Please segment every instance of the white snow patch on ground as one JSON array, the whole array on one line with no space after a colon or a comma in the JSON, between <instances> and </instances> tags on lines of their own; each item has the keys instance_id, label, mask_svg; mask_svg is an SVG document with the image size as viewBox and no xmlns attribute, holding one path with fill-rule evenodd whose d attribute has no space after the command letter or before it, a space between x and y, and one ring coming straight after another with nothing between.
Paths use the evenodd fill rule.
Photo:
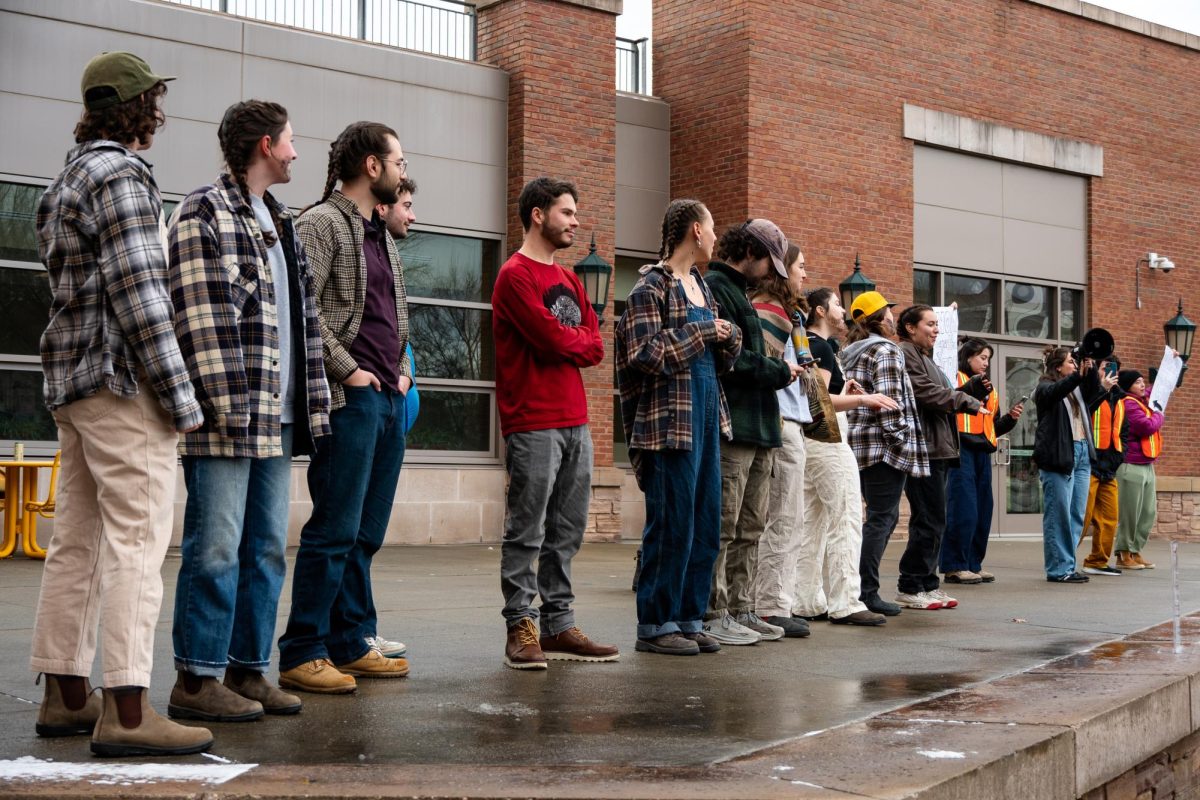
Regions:
<instances>
[{"instance_id":1,"label":"white snow patch on ground","mask_svg":"<svg viewBox=\"0 0 1200 800\"><path fill-rule=\"evenodd\" d=\"M538 714L537 710L516 702L503 704L482 703L477 708L478 713L490 716L511 716L518 717L533 716Z\"/></svg>"},{"instance_id":2,"label":"white snow patch on ground","mask_svg":"<svg viewBox=\"0 0 1200 800\"><path fill-rule=\"evenodd\" d=\"M918 753L932 759L965 759L965 753L956 751L936 750L917 750Z\"/></svg>"},{"instance_id":3,"label":"white snow patch on ground","mask_svg":"<svg viewBox=\"0 0 1200 800\"><path fill-rule=\"evenodd\" d=\"M57 762L26 756L12 760L0 760L0 783L17 780L32 781L85 781L100 785L152 784L162 782L201 782L209 784L222 784L247 772L257 766L256 764L130 764Z\"/></svg>"}]
</instances>

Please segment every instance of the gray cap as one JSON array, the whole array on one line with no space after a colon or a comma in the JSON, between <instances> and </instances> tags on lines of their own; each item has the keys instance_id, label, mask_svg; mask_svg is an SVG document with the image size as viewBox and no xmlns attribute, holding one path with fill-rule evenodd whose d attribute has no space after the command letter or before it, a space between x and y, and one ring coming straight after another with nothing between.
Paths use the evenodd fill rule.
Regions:
<instances>
[{"instance_id":1,"label":"gray cap","mask_svg":"<svg viewBox=\"0 0 1200 800\"><path fill-rule=\"evenodd\" d=\"M786 279L788 275L787 266L784 262L788 248L788 241L781 229L768 219L757 218L745 223L746 230L752 235L767 249L774 267L781 277Z\"/></svg>"}]
</instances>

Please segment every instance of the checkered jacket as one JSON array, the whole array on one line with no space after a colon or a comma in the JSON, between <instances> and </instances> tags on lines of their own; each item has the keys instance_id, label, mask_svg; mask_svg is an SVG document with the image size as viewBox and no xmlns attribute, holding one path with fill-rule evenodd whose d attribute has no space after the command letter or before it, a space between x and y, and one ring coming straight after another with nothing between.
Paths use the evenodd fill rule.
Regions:
<instances>
[{"instance_id":1,"label":"checkered jacket","mask_svg":"<svg viewBox=\"0 0 1200 800\"><path fill-rule=\"evenodd\" d=\"M882 462L913 477L927 477L931 474L928 450L922 431L916 399L906 371L904 355L896 343L873 334L869 339L843 347L841 356L846 377L857 381L866 393L880 393L892 398L901 406L898 410L879 410L863 407L853 408L848 413L849 430L847 440L857 459L860 470Z\"/></svg>"},{"instance_id":2,"label":"checkered jacket","mask_svg":"<svg viewBox=\"0 0 1200 800\"><path fill-rule=\"evenodd\" d=\"M272 275L266 243L248 199L228 175L222 175L217 182L193 191L179 206L169 232L171 296L176 316L176 332L207 419L203 428L184 437L180 447L182 455L261 458L282 456L279 349L275 281L289 277ZM289 269L295 272L291 297L293 332L303 347L293 346L297 411L294 453L312 453L315 439L328 434L329 391L325 377L316 308L304 251L292 225L290 212L267 193L263 199L279 219L279 235Z\"/></svg>"},{"instance_id":3,"label":"checkered jacket","mask_svg":"<svg viewBox=\"0 0 1200 800\"><path fill-rule=\"evenodd\" d=\"M45 402L51 410L92 395L105 386L116 396L130 398L138 394L139 372L147 378L163 407L172 415L177 429L190 429L204 420L174 333L167 281L167 267L161 232L161 197L149 165L133 152L115 142L98 140L78 145L68 153L66 167L42 195L37 214L39 255L48 272L52 298L48 325L40 340Z\"/></svg>"},{"instance_id":4,"label":"checkered jacket","mask_svg":"<svg viewBox=\"0 0 1200 800\"><path fill-rule=\"evenodd\" d=\"M715 321L687 322L687 298L681 283L659 263L643 266L640 278L628 297L625 311L618 323L615 333L615 358L624 432L636 469L638 465L636 450L692 449L692 409L690 364L712 344L718 372L727 372L741 353L741 332L734 326L732 336L724 342L717 342ZM728 406L721 390L719 416L721 434L727 439L733 438ZM710 311L717 317L717 303L697 270L692 269Z\"/></svg>"},{"instance_id":5,"label":"checkered jacket","mask_svg":"<svg viewBox=\"0 0 1200 800\"><path fill-rule=\"evenodd\" d=\"M324 348L325 366L330 384L333 411L345 405L345 395L341 383L359 367L349 351L358 334L365 304L367 280L362 217L356 205L336 190L327 200L305 211L297 222L296 229L305 248L312 275L313 292L318 302L318 315ZM390 235L383 237L394 275L400 360L397 374L413 378L407 353L408 333L408 313L406 289L401 261L393 239Z\"/></svg>"}]
</instances>

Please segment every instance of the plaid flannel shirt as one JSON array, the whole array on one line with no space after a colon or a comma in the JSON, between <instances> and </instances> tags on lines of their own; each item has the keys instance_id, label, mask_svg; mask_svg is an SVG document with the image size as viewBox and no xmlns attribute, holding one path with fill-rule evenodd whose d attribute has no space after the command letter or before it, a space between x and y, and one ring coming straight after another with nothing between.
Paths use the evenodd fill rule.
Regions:
<instances>
[{"instance_id":1,"label":"plaid flannel shirt","mask_svg":"<svg viewBox=\"0 0 1200 800\"><path fill-rule=\"evenodd\" d=\"M874 334L864 347L857 348L853 345L841 351L847 378L857 380L865 393L880 393L892 398L901 406L898 410L877 410L864 407L853 408L848 413L849 430L847 440L857 459L860 470L881 462L914 477L928 477L931 473L928 451L922 432L915 395L905 369L904 356L897 344Z\"/></svg>"},{"instance_id":2,"label":"plaid flannel shirt","mask_svg":"<svg viewBox=\"0 0 1200 800\"><path fill-rule=\"evenodd\" d=\"M638 465L637 450L692 449L692 412L690 364L712 343L718 372L728 372L741 351L741 334L735 325L731 337L723 343L717 343L715 322L687 322L687 297L681 283L660 263L641 267L641 277L631 292L615 332L615 357L624 433L636 469ZM721 434L727 439L733 438L728 406L721 390L719 416ZM692 272L701 288L708 309L717 317L717 304L699 272L693 268Z\"/></svg>"},{"instance_id":3,"label":"plaid flannel shirt","mask_svg":"<svg viewBox=\"0 0 1200 800\"><path fill-rule=\"evenodd\" d=\"M161 198L149 165L133 152L115 142L98 140L78 145L68 153L66 167L42 195L37 214L39 255L49 274L52 299L48 325L40 340L45 402L51 410L92 395L105 386L118 397L132 398L138 394L138 380L143 373L179 430L196 426L203 418L175 337L167 285L166 259L161 236Z\"/></svg>"},{"instance_id":4,"label":"plaid flannel shirt","mask_svg":"<svg viewBox=\"0 0 1200 800\"><path fill-rule=\"evenodd\" d=\"M297 222L297 231L305 248L312 275L312 290L318 302L318 315L324 348L325 367L330 383L333 411L345 406L345 395L341 383L359 367L349 351L359 331L365 304L367 280L365 256L363 251L364 233L360 212L355 204L336 190L328 199L304 212ZM412 378L411 366L407 356L408 328L407 296L402 264L393 238L387 234L384 239L395 282L397 325L400 359L397 374Z\"/></svg>"},{"instance_id":5,"label":"plaid flannel shirt","mask_svg":"<svg viewBox=\"0 0 1200 800\"><path fill-rule=\"evenodd\" d=\"M248 199L227 174L215 183L195 190L181 203L169 231L171 296L175 308L176 332L208 421L202 429L184 436L180 453L192 456L262 458L282 456L278 322L274 281L289 277L272 275L266 242ZM313 440L329 433L329 392L324 373L322 347L304 251L292 227L290 212L267 193L263 199L280 221L278 234L290 267L294 264L299 292L290 298L304 313L292 315L305 352L295 353L297 418L304 414L306 427ZM296 453L312 452L311 442L296 436Z\"/></svg>"}]
</instances>

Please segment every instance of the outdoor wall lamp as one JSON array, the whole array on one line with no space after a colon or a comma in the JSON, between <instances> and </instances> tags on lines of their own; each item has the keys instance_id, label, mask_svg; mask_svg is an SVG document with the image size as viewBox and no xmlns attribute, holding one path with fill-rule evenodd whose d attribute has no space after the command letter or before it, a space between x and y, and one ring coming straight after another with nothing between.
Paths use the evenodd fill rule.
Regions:
<instances>
[{"instance_id":1,"label":"outdoor wall lamp","mask_svg":"<svg viewBox=\"0 0 1200 800\"><path fill-rule=\"evenodd\" d=\"M598 322L602 322L602 316L607 303L608 288L613 267L597 255L595 236L593 232L588 255L574 265L573 270L580 279L597 316Z\"/></svg>"},{"instance_id":2,"label":"outdoor wall lamp","mask_svg":"<svg viewBox=\"0 0 1200 800\"><path fill-rule=\"evenodd\" d=\"M1146 263L1150 269L1158 269L1167 274L1175 268L1175 264L1168 257L1160 255L1154 252L1149 252L1146 257L1138 259L1135 265L1135 284L1136 308L1140 309L1142 306L1140 296L1140 270L1138 269L1142 263Z\"/></svg>"},{"instance_id":3,"label":"outdoor wall lamp","mask_svg":"<svg viewBox=\"0 0 1200 800\"><path fill-rule=\"evenodd\" d=\"M865 276L861 270L861 265L858 252L856 253L854 269L851 275L839 284L840 297L848 320L851 306L856 298L863 293L876 290L876 284Z\"/></svg>"},{"instance_id":4,"label":"outdoor wall lamp","mask_svg":"<svg viewBox=\"0 0 1200 800\"><path fill-rule=\"evenodd\" d=\"M1197 326L1183 314L1182 303L1182 298L1179 298L1177 315L1163 325L1166 345L1179 353L1183 363L1178 382L1177 387L1181 386L1184 375L1188 367L1188 361L1191 351Z\"/></svg>"}]
</instances>

